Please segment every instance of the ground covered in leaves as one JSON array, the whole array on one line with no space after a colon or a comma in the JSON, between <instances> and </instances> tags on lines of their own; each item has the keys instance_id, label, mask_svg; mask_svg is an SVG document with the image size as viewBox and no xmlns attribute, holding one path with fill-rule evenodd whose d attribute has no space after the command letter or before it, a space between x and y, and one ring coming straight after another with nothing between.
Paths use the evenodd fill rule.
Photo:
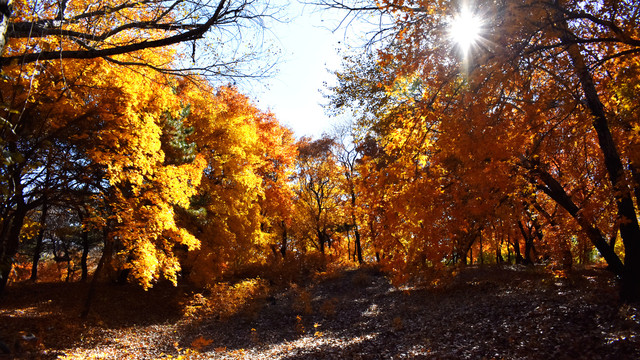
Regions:
<instances>
[{"instance_id":1,"label":"ground covered in leaves","mask_svg":"<svg viewBox=\"0 0 640 360\"><path fill-rule=\"evenodd\" d=\"M508 267L469 267L436 282L430 280L418 285L394 287L384 275L373 268L335 271L311 278L305 285L275 286L264 280L251 280L198 291L191 289L159 286L147 292L129 285L105 285L98 290L96 302L88 319L82 321L78 316L87 288L82 284L28 284L11 286L0 300L0 338L12 347L18 334L33 333L38 343L22 345L18 352L4 357L54 359L100 358L105 359L149 359L172 358L195 359L563 359L640 359L640 313L637 307L619 303L613 276L598 268L576 270L564 277L542 268Z\"/></svg>"}]
</instances>

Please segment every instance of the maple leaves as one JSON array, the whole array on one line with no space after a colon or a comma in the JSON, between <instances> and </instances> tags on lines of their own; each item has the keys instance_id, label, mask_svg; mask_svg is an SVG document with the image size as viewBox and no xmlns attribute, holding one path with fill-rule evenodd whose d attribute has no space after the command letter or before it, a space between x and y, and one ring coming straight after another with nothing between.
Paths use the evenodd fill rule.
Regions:
<instances>
[{"instance_id":1,"label":"maple leaves","mask_svg":"<svg viewBox=\"0 0 640 360\"><path fill-rule=\"evenodd\" d=\"M231 45L229 28L270 15L268 7L246 2L196 2L177 0L144 2L14 1L13 14L3 13L3 24L11 20L11 27L2 29L2 39L8 42L1 61L4 78L1 87L3 99L2 138L3 160L2 179L14 185L3 187L0 268L4 287L14 254L20 246L20 233L31 212L47 203L63 209L79 203L91 204L85 227L104 228L103 267L125 270L146 288L163 276L175 283L185 261L184 251L201 250L195 257L219 257L214 263L202 261L205 276L218 274L231 263L259 260L275 223L289 223L287 176L295 152L290 131L280 126L271 114L260 112L232 87L212 88L202 76L251 75L241 65L259 53L226 52L221 45ZM192 66L186 66L184 41L190 41ZM206 65L195 65L196 59L207 58ZM174 74L189 75L178 79Z\"/></svg>"},{"instance_id":2,"label":"maple leaves","mask_svg":"<svg viewBox=\"0 0 640 360\"><path fill-rule=\"evenodd\" d=\"M572 2L560 5L528 1L506 4L477 2L474 16L484 16L482 32L463 60L444 31L457 10L453 2L387 1L361 9L390 15L394 37L371 57L351 57L345 64L331 99L335 112L357 108L357 132L295 142L292 133L231 86L214 87L202 76L174 77L175 65L185 54L175 47L156 52L139 45L192 36L204 24L239 20L224 0L208 6L177 1L90 5L42 2L32 18L24 11L35 4L20 1L5 60L26 53L23 64L3 67L2 179L9 185L3 188L2 209L3 274L20 244L20 233L38 208L91 204L86 226L105 228L105 261L129 273L147 288L163 276L175 283L181 274L200 285L253 264L310 251L366 262L375 258L402 277L431 268L463 262L503 261L504 252L525 263L547 258L562 261L573 250L573 258L588 262L594 246L626 283L625 291L633 298L640 275L640 228L637 223L640 173L637 169L638 129L635 96L638 89L637 32L632 5L591 7ZM22 37L21 25L35 23L36 37ZM208 17L186 20L185 9ZM106 55L102 53L130 47L136 51ZM53 50L63 55L61 61L46 58ZM40 54L47 61L30 62L31 54ZM67 51L86 53L76 57Z\"/></svg>"},{"instance_id":3,"label":"maple leaves","mask_svg":"<svg viewBox=\"0 0 640 360\"><path fill-rule=\"evenodd\" d=\"M299 152L297 166L298 172L296 176L297 185L296 198L296 217L298 222L297 229L299 239L309 241L311 246L324 254L327 248L331 246L334 232L344 222L341 218L341 199L342 191L339 180L342 174L338 172L337 161L332 151L334 140L328 136L317 140L312 140L308 138L303 138L299 141L298 148ZM308 245L302 244L301 248L305 249Z\"/></svg>"},{"instance_id":4,"label":"maple leaves","mask_svg":"<svg viewBox=\"0 0 640 360\"><path fill-rule=\"evenodd\" d=\"M277 123L271 114L259 111L246 96L240 94L232 87L218 88L214 99L200 96L201 92L182 91L190 94L193 112L188 121L195 131L189 138L194 142L207 163L199 189L188 211L184 215L184 220L201 241L201 249L187 255L191 280L199 283L209 283L225 271L234 271L238 266L263 260L268 247L278 240L278 229L283 222L290 223L290 191L287 178L295 156L291 132Z\"/></svg>"},{"instance_id":5,"label":"maple leaves","mask_svg":"<svg viewBox=\"0 0 640 360\"><path fill-rule=\"evenodd\" d=\"M381 45L375 61L355 59L340 73L332 101L335 106L351 105L363 111L358 123L363 136L376 142L383 156L364 160L372 163L366 173L369 182L385 188L377 197L402 208L385 213L386 205L369 215L383 220L390 231L381 226L381 248L407 254L423 251L431 260L465 257L479 237L502 238L503 231L495 232L495 223L517 224L517 219L532 211L539 231L522 231L527 249L533 238L553 256L561 257L564 241L547 241L548 236L568 236L577 224L610 265L637 293L639 256L633 255L640 232L636 223L637 213L631 197L637 186L634 155L628 150L635 146L633 131L623 125L629 110L618 94L627 92L635 80L616 81L609 74L635 73L635 68L638 37L634 6L624 1L620 8L573 2L554 4L531 1L503 4L477 1L472 9L484 24L476 45L470 49L466 60L461 58L446 35L448 20L457 10L455 2L407 2L390 0L380 3L380 13L395 8L394 40ZM625 244L624 266L603 234L616 234L618 227ZM394 218L395 212L406 215L401 221ZM567 215L577 222L570 225ZM566 233L559 232L559 226L565 227Z\"/></svg>"}]
</instances>

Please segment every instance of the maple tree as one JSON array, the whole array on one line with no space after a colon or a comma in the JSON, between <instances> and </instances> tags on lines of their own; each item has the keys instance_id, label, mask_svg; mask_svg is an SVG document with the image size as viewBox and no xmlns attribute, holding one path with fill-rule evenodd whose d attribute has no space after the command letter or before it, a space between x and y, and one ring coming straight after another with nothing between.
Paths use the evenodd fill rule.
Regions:
<instances>
[{"instance_id":1,"label":"maple tree","mask_svg":"<svg viewBox=\"0 0 640 360\"><path fill-rule=\"evenodd\" d=\"M298 156L296 166L297 173L295 177L296 187L296 235L300 243L300 250L305 251L309 247L314 248L323 255L336 239L337 232L345 224L342 213L343 205L342 197L343 193L341 186L343 176L337 163L338 162L332 150L335 140L328 136L315 140L304 137L298 141Z\"/></svg>"},{"instance_id":2,"label":"maple tree","mask_svg":"<svg viewBox=\"0 0 640 360\"><path fill-rule=\"evenodd\" d=\"M291 191L288 185L288 174L296 156L291 131L278 124L272 114L259 111L246 96L239 94L234 87L220 87L212 98L200 94L214 93L214 88L202 93L202 87L189 88L189 83L184 83L185 88L180 90L192 105L192 113L187 122L195 131L189 136L206 162L202 182L187 211L181 213L184 226L192 231L201 242L200 250L187 253L186 264L191 281L202 284L211 283L220 275L232 272L249 263L262 261L272 246L286 235L285 224L290 224Z\"/></svg>"},{"instance_id":3,"label":"maple tree","mask_svg":"<svg viewBox=\"0 0 640 360\"><path fill-rule=\"evenodd\" d=\"M384 45L377 55L377 61L363 70L347 70L341 74L343 81L334 98L334 104L361 102L369 114L360 121L363 129L372 133L394 160L408 164L400 169L385 169L386 173L396 172L400 179L392 181L398 187L406 187L406 174L415 173L409 178L424 181L413 194L421 194L435 187L445 189L451 205L442 202L428 223L446 219L444 226L453 222L463 232L486 228L485 221L495 216L499 207L524 201L543 209L551 200L567 212L555 216L570 216L623 281L622 297L637 298L640 281L638 243L640 237L633 197L638 194L635 165L635 118L628 115L636 109L628 100L634 83L638 48L635 6L631 2L601 3L520 1L513 3L476 2L470 9L482 23L480 38L470 50L464 51L447 36L448 25L462 6L456 2L386 1L378 4L378 10L390 14L396 23L394 40ZM605 235L619 231L625 248L623 264ZM473 216L458 217L443 209L468 212ZM551 219L547 225L566 223ZM452 239L445 232L439 239Z\"/></svg>"},{"instance_id":4,"label":"maple tree","mask_svg":"<svg viewBox=\"0 0 640 360\"><path fill-rule=\"evenodd\" d=\"M241 29L262 29L262 18L274 15L269 6L247 1L194 2L178 0L174 1L78 2L56 1L0 3L3 16L2 93L2 203L0 238L0 289L4 287L26 226L40 212L40 233L34 238L33 279L36 275L48 209L76 209L82 220L82 236L86 245L89 228L103 231L104 251L95 273L120 271L149 288L162 275L175 283L180 268L181 249L195 250L202 243L177 221L206 190L218 193L217 208L210 212L212 219L223 219L220 227L231 227L229 241L244 238L237 244L243 249L254 243L260 224L280 215L282 225L289 221L285 201L281 207L265 205L286 198L286 174L292 149L290 132L279 126L272 115L260 113L234 90L221 90L219 97L203 78L210 76L252 76L261 72L249 73L242 63L254 64L258 48L249 48L247 53L226 51L219 44L231 45ZM245 189L228 183L220 189L214 182L233 172ZM235 204L245 204L231 219L218 217ZM83 247L83 278L86 278L88 245ZM193 86L175 76L187 74ZM226 143L215 137L234 134ZM263 202L265 215L254 203ZM217 153L226 153L222 162Z\"/></svg>"}]
</instances>

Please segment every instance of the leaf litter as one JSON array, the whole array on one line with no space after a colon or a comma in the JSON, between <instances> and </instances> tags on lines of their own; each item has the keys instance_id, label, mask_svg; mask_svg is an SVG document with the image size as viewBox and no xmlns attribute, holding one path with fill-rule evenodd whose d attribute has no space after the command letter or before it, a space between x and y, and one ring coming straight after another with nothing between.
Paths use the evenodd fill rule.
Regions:
<instances>
[{"instance_id":1,"label":"leaf litter","mask_svg":"<svg viewBox=\"0 0 640 360\"><path fill-rule=\"evenodd\" d=\"M103 285L89 319L82 321L77 316L85 288L82 284L42 284L18 285L7 291L0 309L0 337L6 339L21 330L36 334L42 344L37 348L14 354L14 358L37 359L404 359L636 359L640 358L640 312L637 306L619 303L614 277L599 267L577 270L561 278L543 268L509 267L467 267L436 287L419 283L393 286L385 275L371 268L341 271L334 276L312 280L306 285L300 284L257 292L233 305L234 313L229 313L201 300L208 295L188 288L160 286L145 292L131 286Z\"/></svg>"}]
</instances>

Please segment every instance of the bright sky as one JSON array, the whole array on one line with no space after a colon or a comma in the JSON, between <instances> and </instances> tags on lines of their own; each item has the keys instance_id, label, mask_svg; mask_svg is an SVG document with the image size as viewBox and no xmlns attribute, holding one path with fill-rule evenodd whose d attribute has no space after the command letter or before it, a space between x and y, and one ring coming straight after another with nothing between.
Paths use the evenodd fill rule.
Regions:
<instances>
[{"instance_id":1,"label":"bright sky","mask_svg":"<svg viewBox=\"0 0 640 360\"><path fill-rule=\"evenodd\" d=\"M253 96L260 109L272 111L281 123L293 129L296 137L307 136L317 138L324 132L329 131L333 122L337 121L326 116L321 104L328 101L322 97L323 81L334 82L334 76L328 71L339 69L341 58L337 49L344 48L345 33L343 28L333 33L329 28L337 24L338 14L333 15L326 11L321 11L311 6L305 6L291 0L286 8L291 21L286 23L275 23L271 30L277 38L276 44L282 50L281 60L277 65L278 72L276 76L264 81L268 87L254 92Z\"/></svg>"}]
</instances>

